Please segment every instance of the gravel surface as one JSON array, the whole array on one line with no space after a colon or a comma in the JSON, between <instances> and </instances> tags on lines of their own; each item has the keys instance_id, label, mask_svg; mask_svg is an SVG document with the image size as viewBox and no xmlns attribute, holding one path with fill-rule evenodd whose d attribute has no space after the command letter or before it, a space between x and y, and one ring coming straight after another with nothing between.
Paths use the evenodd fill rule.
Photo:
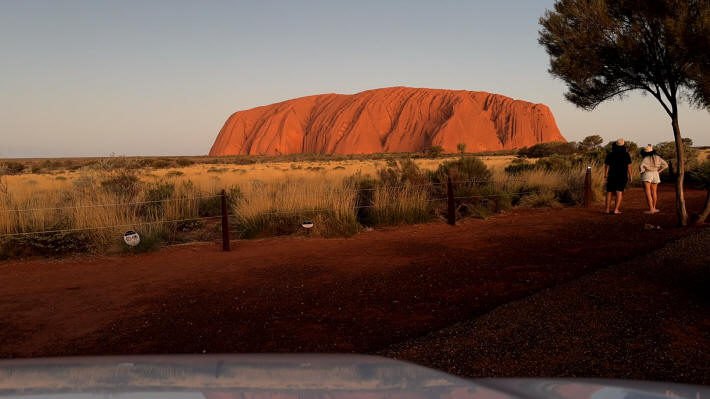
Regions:
<instances>
[{"instance_id":1,"label":"gravel surface","mask_svg":"<svg viewBox=\"0 0 710 399\"><path fill-rule=\"evenodd\" d=\"M630 261L596 271L569 282L497 308L482 316L456 324L427 336L394 345L378 354L432 367L465 377L590 377L635 379L704 384L710 384L710 229L703 229L697 233Z\"/></svg>"}]
</instances>

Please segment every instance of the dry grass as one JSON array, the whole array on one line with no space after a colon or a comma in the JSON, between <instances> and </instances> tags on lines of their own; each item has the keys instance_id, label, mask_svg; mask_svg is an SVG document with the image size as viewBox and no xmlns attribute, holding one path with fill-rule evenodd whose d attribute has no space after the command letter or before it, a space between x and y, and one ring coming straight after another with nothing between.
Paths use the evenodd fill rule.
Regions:
<instances>
[{"instance_id":1,"label":"dry grass","mask_svg":"<svg viewBox=\"0 0 710 399\"><path fill-rule=\"evenodd\" d=\"M342 160L331 161L258 163L249 165L199 164L174 169L83 169L52 174L26 174L5 176L3 186L7 190L0 190L0 235L50 230L81 229L82 239L89 241L93 249L121 248L121 234L128 229L138 230L147 240L171 241L184 230L200 229L202 224L162 223L169 221L211 216L219 213L219 200L213 197L225 189L229 192L236 228L243 237L289 234L300 231L300 221L314 220L314 234L325 236L354 234L359 228L357 206L361 204L351 176L376 176L377 170L388 165L385 160ZM431 218L432 192L426 188L410 186L394 188L375 185L366 205L371 207L369 223L378 224L416 223ZM527 192L548 192L558 196L573 186L583 184L584 169L562 172L536 170L509 177L503 170L515 156L487 156L481 158L493 172L493 181L498 188L510 193ZM129 190L107 187L106 182L122 174L135 175L137 184ZM435 170L443 162L458 157L413 160L423 170ZM139 204L157 199L170 199L161 203ZM602 181L600 169L595 172L597 185ZM579 202L579 198L571 198L569 202Z\"/></svg>"}]
</instances>

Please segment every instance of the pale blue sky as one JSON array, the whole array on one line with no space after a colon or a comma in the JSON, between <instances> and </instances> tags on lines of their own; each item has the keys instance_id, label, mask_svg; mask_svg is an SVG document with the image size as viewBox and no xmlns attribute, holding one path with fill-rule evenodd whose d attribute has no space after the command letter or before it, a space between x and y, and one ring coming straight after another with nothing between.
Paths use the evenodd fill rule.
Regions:
<instances>
[{"instance_id":1,"label":"pale blue sky","mask_svg":"<svg viewBox=\"0 0 710 399\"><path fill-rule=\"evenodd\" d=\"M564 136L571 141L596 133L609 140L622 136L642 144L672 139L669 120L654 99L635 94L623 102L609 102L590 114L563 101L564 85L547 74L548 57L537 43L538 19L553 4L553 0L485 1L334 1L68 1L0 0L0 157L106 156L112 153L127 155L205 155L225 120L232 112L314 93L353 93L368 89L401 85L407 86L487 91L549 105ZM698 144L710 145L710 113L682 108L681 129Z\"/></svg>"}]
</instances>

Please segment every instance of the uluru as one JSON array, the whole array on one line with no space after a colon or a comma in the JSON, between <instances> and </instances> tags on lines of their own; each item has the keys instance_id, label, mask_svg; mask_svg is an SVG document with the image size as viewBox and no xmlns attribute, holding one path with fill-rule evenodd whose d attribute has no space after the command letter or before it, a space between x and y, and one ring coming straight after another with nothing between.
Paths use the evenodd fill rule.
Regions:
<instances>
[{"instance_id":1,"label":"uluru","mask_svg":"<svg viewBox=\"0 0 710 399\"><path fill-rule=\"evenodd\" d=\"M467 152L478 152L520 148L544 142L565 141L549 108L545 105L513 99L502 95L474 91L392 87L364 91L353 95L335 94L313 95L237 112L230 116L219 133L210 151L210 156L237 155L274 155L300 153L347 154L394 152L419 152L434 146L442 146L446 152L456 152L458 143L465 143Z\"/></svg>"}]
</instances>

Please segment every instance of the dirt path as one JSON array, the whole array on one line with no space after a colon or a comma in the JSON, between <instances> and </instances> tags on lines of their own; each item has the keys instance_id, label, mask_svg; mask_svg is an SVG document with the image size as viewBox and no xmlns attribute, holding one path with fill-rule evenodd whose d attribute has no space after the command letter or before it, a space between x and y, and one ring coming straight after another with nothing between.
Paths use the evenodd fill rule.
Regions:
<instances>
[{"instance_id":1,"label":"dirt path","mask_svg":"<svg viewBox=\"0 0 710 399\"><path fill-rule=\"evenodd\" d=\"M173 247L142 255L58 260L35 260L0 263L0 357L146 353L257 352L370 352L435 331L536 291L559 284L603 266L625 261L694 231L675 228L671 188L661 188L661 208L670 211L657 215L643 215L643 194L638 190L628 191L624 216L615 216L578 208L519 210L485 220L468 220L454 227L438 223L377 230L346 239L288 238L233 242L233 252L222 253L216 245L192 245ZM690 211L701 208L704 192L688 191ZM645 222L663 226L662 230L644 231Z\"/></svg>"},{"instance_id":2,"label":"dirt path","mask_svg":"<svg viewBox=\"0 0 710 399\"><path fill-rule=\"evenodd\" d=\"M466 377L535 377L546 376L638 379L710 385L710 242L710 228L678 240L658 250L625 263L602 269L565 284L501 306L484 315L451 326L426 336L394 345L379 354L435 368Z\"/></svg>"}]
</instances>

